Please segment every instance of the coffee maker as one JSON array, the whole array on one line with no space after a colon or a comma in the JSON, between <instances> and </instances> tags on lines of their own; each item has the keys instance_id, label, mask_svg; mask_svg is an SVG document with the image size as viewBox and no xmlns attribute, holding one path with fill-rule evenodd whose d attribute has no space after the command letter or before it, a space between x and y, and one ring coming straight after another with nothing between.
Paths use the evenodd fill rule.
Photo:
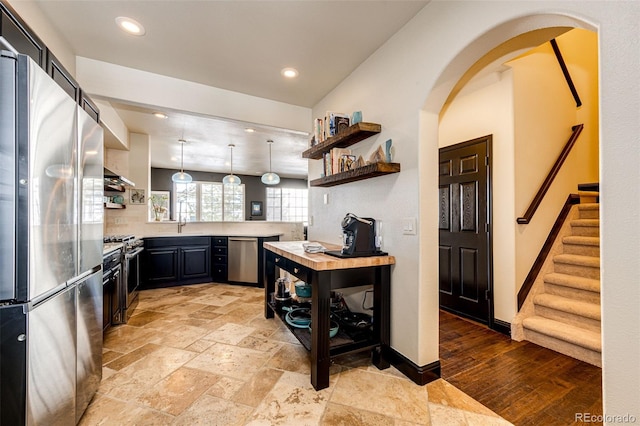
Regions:
<instances>
[{"instance_id":1,"label":"coffee maker","mask_svg":"<svg viewBox=\"0 0 640 426\"><path fill-rule=\"evenodd\" d=\"M361 218L351 213L348 213L342 221L343 239L343 245L341 251L327 251L325 253L340 257L359 257L383 255L387 254L377 250L375 243L375 220L371 218Z\"/></svg>"}]
</instances>

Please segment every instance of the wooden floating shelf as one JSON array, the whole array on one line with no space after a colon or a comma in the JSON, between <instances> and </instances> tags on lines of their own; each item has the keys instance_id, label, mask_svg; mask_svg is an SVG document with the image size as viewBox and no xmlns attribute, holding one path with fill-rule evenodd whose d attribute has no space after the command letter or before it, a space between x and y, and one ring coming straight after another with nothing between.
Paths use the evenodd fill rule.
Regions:
<instances>
[{"instance_id":1,"label":"wooden floating shelf","mask_svg":"<svg viewBox=\"0 0 640 426\"><path fill-rule=\"evenodd\" d=\"M381 124L361 122L353 125L337 135L329 138L322 142L315 145L302 153L302 158L315 159L321 159L323 154L324 153L329 151L333 148L345 148L381 132Z\"/></svg>"},{"instance_id":2,"label":"wooden floating shelf","mask_svg":"<svg viewBox=\"0 0 640 426\"><path fill-rule=\"evenodd\" d=\"M111 191L116 192L125 192L125 190L124 186L105 182L104 187L104 191L111 192Z\"/></svg>"},{"instance_id":3,"label":"wooden floating shelf","mask_svg":"<svg viewBox=\"0 0 640 426\"><path fill-rule=\"evenodd\" d=\"M109 203L104 203L104 207L110 209L122 209L126 208L126 205L117 203L113 203L107 202Z\"/></svg>"},{"instance_id":4,"label":"wooden floating shelf","mask_svg":"<svg viewBox=\"0 0 640 426\"><path fill-rule=\"evenodd\" d=\"M401 168L400 163L387 163L380 162L376 163L370 164L348 171L339 173L313 180L310 182L310 186L324 187L328 187L356 181L399 172Z\"/></svg>"}]
</instances>

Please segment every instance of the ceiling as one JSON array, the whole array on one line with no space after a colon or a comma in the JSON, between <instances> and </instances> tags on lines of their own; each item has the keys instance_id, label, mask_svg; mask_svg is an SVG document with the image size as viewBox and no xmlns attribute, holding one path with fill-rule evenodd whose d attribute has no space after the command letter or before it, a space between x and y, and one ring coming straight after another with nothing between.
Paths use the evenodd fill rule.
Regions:
<instances>
[{"instance_id":1,"label":"ceiling","mask_svg":"<svg viewBox=\"0 0 640 426\"><path fill-rule=\"evenodd\" d=\"M76 55L277 101L310 108L323 98L417 13L428 1L407 0L365 1L298 0L294 1L229 1L151 0L121 1L101 0L71 1L31 0L38 4L44 15L65 38ZM234 143L234 172L241 174L261 174L268 170L268 139L273 139L273 170L283 176L307 178L307 162L299 154L307 148L309 136L298 132L187 114L179 111L168 111L169 119L159 120L148 114L156 110L153 105L127 105L110 100L129 130L149 134L152 142L151 163L154 167L179 168L179 134L190 143L185 146L184 169L228 172L229 143ZM117 16L129 16L144 25L147 34L140 37L127 35L115 26ZM295 67L301 74L294 80L284 79L279 72L286 67ZM244 132L247 127L256 128L254 133Z\"/></svg>"}]
</instances>

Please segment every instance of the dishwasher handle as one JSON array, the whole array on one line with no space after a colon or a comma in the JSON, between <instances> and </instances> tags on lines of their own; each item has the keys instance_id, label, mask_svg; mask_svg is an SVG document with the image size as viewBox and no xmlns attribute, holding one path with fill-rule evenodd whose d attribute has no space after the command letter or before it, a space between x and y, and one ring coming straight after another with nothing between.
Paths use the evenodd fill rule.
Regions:
<instances>
[{"instance_id":1,"label":"dishwasher handle","mask_svg":"<svg viewBox=\"0 0 640 426\"><path fill-rule=\"evenodd\" d=\"M244 241L257 242L257 238L245 237L229 237L229 241Z\"/></svg>"}]
</instances>

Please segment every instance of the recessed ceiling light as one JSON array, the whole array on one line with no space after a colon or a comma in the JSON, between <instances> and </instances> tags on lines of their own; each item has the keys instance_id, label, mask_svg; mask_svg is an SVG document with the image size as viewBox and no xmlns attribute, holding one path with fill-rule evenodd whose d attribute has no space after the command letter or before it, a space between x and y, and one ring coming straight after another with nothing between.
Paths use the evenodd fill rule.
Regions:
<instances>
[{"instance_id":1,"label":"recessed ceiling light","mask_svg":"<svg viewBox=\"0 0 640 426\"><path fill-rule=\"evenodd\" d=\"M125 17L117 17L115 20L118 26L123 30L128 33L133 35L140 36L144 35L146 32L142 24L131 18Z\"/></svg>"},{"instance_id":2,"label":"recessed ceiling light","mask_svg":"<svg viewBox=\"0 0 640 426\"><path fill-rule=\"evenodd\" d=\"M245 128L245 130L247 133L251 133L255 132L255 129L251 128Z\"/></svg>"},{"instance_id":3,"label":"recessed ceiling light","mask_svg":"<svg viewBox=\"0 0 640 426\"><path fill-rule=\"evenodd\" d=\"M165 114L161 112L154 112L153 115L158 118L163 119L165 119L169 117Z\"/></svg>"},{"instance_id":4,"label":"recessed ceiling light","mask_svg":"<svg viewBox=\"0 0 640 426\"><path fill-rule=\"evenodd\" d=\"M285 68L281 70L281 73L284 77L289 78L293 78L297 77L299 73L298 72L295 68Z\"/></svg>"}]
</instances>

